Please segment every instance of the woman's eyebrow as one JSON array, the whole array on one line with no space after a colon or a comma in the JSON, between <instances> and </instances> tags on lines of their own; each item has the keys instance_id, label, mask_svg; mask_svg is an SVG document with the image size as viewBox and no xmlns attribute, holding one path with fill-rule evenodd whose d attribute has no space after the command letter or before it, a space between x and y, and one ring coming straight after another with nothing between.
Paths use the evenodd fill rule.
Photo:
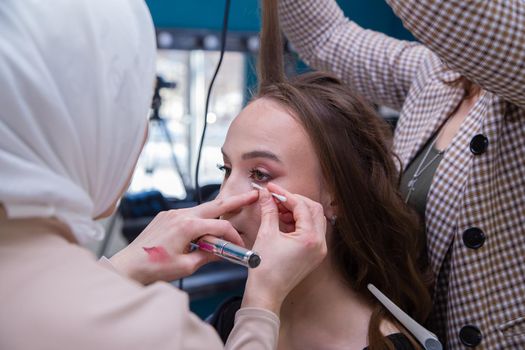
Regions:
<instances>
[{"instance_id":1,"label":"woman's eyebrow","mask_svg":"<svg viewBox=\"0 0 525 350\"><path fill-rule=\"evenodd\" d=\"M245 160L256 158L266 158L272 160L276 162L282 163L282 161L273 153L268 151L254 150L256 151L247 152L242 155L242 159Z\"/></svg>"},{"instance_id":2,"label":"woman's eyebrow","mask_svg":"<svg viewBox=\"0 0 525 350\"><path fill-rule=\"evenodd\" d=\"M274 161L280 163L282 163L278 156L273 153L268 151L258 150L253 150L255 151L248 152L243 154L241 158L244 160L252 159L257 158L266 158ZM229 158L225 151L221 147L221 151L225 159Z\"/></svg>"}]
</instances>

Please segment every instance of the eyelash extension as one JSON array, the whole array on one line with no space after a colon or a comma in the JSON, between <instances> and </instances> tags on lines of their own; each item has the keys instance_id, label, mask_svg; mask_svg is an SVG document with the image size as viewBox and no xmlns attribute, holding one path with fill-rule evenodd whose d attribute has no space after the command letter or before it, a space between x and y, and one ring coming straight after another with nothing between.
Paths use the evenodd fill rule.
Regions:
<instances>
[{"instance_id":1,"label":"eyelash extension","mask_svg":"<svg viewBox=\"0 0 525 350\"><path fill-rule=\"evenodd\" d=\"M219 170L224 173L224 177L227 178L230 174L232 169L222 164L218 164L216 165Z\"/></svg>"},{"instance_id":2,"label":"eyelash extension","mask_svg":"<svg viewBox=\"0 0 525 350\"><path fill-rule=\"evenodd\" d=\"M261 183L269 182L272 178L269 174L262 171L256 168L252 168L249 172L249 176L253 181ZM216 164L217 168L225 174L223 177L228 178L231 172L231 168L226 166L222 164Z\"/></svg>"}]
</instances>

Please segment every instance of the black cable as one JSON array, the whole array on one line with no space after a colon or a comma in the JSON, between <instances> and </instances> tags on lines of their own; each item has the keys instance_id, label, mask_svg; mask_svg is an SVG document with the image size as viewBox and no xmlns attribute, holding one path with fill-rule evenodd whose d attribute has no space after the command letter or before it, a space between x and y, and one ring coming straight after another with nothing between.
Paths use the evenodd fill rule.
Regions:
<instances>
[{"instance_id":1,"label":"black cable","mask_svg":"<svg viewBox=\"0 0 525 350\"><path fill-rule=\"evenodd\" d=\"M200 142L198 151L196 167L195 172L195 191L196 197L198 204L202 204L202 198L199 183L199 175L201 155L207 127L207 118L210 99L212 88L222 63L226 46L226 39L228 27L228 21L229 17L230 7L231 0L226 0L224 13L222 30L221 35L221 48L219 61L218 63L212 79L210 83L207 95L205 108L204 123Z\"/></svg>"}]
</instances>

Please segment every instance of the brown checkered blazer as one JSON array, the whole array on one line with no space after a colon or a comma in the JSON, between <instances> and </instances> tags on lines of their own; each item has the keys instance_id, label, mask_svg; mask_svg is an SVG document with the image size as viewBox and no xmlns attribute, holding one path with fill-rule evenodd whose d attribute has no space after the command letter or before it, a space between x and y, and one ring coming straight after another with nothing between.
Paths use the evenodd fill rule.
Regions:
<instances>
[{"instance_id":1,"label":"brown checkered blazer","mask_svg":"<svg viewBox=\"0 0 525 350\"><path fill-rule=\"evenodd\" d=\"M302 58L313 67L334 72L371 101L397 109L401 112L395 136L395 149L405 167L455 109L463 98L463 89L448 84L462 75L481 86L485 92L471 111L447 150L434 177L428 198L426 217L428 249L432 269L439 278L435 299L435 316L438 322L438 333L448 349L466 349L465 343L478 344L477 349L525 349L525 0L386 0L420 43L400 41L376 32L365 30L346 18L333 0L281 0L279 12L285 33Z\"/></svg>"}]
</instances>

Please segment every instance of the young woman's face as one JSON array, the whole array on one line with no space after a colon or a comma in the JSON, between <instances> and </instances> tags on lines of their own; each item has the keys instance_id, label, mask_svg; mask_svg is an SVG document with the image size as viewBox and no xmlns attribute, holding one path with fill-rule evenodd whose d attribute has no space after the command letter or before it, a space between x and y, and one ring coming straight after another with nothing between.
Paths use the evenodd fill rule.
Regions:
<instances>
[{"instance_id":1,"label":"young woman's face","mask_svg":"<svg viewBox=\"0 0 525 350\"><path fill-rule=\"evenodd\" d=\"M251 182L256 183L264 187L266 183L270 181L279 185L291 192L303 195L321 203L326 209L330 202L329 196L324 190L323 179L320 164L310 140L305 130L286 110L277 103L269 99L260 98L251 103L235 118L229 129L222 149L224 162L223 170L225 174L219 197L226 197L252 190ZM253 246L260 224L260 211L259 204L255 204L227 214L222 217L229 221L239 232L248 248Z\"/></svg>"}]
</instances>

